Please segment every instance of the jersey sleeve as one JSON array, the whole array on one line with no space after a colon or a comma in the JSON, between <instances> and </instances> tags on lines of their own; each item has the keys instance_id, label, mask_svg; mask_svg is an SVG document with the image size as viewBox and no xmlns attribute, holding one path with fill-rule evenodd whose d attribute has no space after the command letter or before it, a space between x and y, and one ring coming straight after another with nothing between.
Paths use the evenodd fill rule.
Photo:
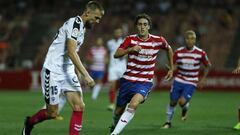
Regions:
<instances>
[{"instance_id":1,"label":"jersey sleeve","mask_svg":"<svg viewBox=\"0 0 240 135\"><path fill-rule=\"evenodd\" d=\"M161 49L169 50L170 47L171 49L171 47L168 43L164 37L160 37L162 44L160 47L161 47Z\"/></svg>"},{"instance_id":2,"label":"jersey sleeve","mask_svg":"<svg viewBox=\"0 0 240 135\"><path fill-rule=\"evenodd\" d=\"M206 53L207 52L203 52L202 55L202 62L205 66L209 64L210 64L210 62Z\"/></svg>"},{"instance_id":3,"label":"jersey sleeve","mask_svg":"<svg viewBox=\"0 0 240 135\"><path fill-rule=\"evenodd\" d=\"M118 47L123 49L124 49L124 50L128 48L130 45L130 40L131 42L130 37L126 37L123 42L124 43L120 43L122 44Z\"/></svg>"},{"instance_id":4,"label":"jersey sleeve","mask_svg":"<svg viewBox=\"0 0 240 135\"><path fill-rule=\"evenodd\" d=\"M175 51L173 55L173 64L176 64L177 56L177 51Z\"/></svg>"},{"instance_id":5,"label":"jersey sleeve","mask_svg":"<svg viewBox=\"0 0 240 135\"><path fill-rule=\"evenodd\" d=\"M65 24L66 26L66 30L67 38L75 40L77 40L77 38L80 32L80 26L81 20L77 17L76 16L75 20L70 20L72 19L68 20Z\"/></svg>"}]
</instances>

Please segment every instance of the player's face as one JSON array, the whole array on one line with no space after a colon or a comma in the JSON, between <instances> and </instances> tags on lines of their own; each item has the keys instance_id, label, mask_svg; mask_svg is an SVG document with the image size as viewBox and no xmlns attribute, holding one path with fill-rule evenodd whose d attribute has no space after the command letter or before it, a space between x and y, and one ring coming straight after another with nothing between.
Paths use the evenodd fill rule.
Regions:
<instances>
[{"instance_id":1,"label":"player's face","mask_svg":"<svg viewBox=\"0 0 240 135\"><path fill-rule=\"evenodd\" d=\"M101 38L97 38L96 43L97 46L102 46L103 44L103 39Z\"/></svg>"},{"instance_id":2,"label":"player's face","mask_svg":"<svg viewBox=\"0 0 240 135\"><path fill-rule=\"evenodd\" d=\"M88 14L87 19L85 25L85 26L87 29L91 29L94 25L95 23L99 23L102 17L102 12L98 9L94 10L88 11L87 16Z\"/></svg>"},{"instance_id":3,"label":"player's face","mask_svg":"<svg viewBox=\"0 0 240 135\"><path fill-rule=\"evenodd\" d=\"M141 37L145 37L148 36L150 27L149 24L148 20L144 18L140 18L137 23L136 25L138 33Z\"/></svg>"},{"instance_id":4,"label":"player's face","mask_svg":"<svg viewBox=\"0 0 240 135\"><path fill-rule=\"evenodd\" d=\"M122 34L122 29L118 28L120 29L116 29L114 32L114 36L117 38L121 37L123 33Z\"/></svg>"},{"instance_id":5,"label":"player's face","mask_svg":"<svg viewBox=\"0 0 240 135\"><path fill-rule=\"evenodd\" d=\"M196 42L196 35L194 34L189 34L185 36L186 47L191 49L195 44Z\"/></svg>"}]
</instances>

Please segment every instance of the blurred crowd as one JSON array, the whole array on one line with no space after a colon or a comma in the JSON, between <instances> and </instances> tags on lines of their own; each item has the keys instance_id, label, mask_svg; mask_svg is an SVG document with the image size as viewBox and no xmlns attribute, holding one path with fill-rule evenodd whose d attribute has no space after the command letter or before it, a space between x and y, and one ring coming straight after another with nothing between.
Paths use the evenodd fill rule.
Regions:
<instances>
[{"instance_id":1,"label":"blurred crowd","mask_svg":"<svg viewBox=\"0 0 240 135\"><path fill-rule=\"evenodd\" d=\"M153 22L151 33L164 36L169 42L170 45L175 49L184 45L184 43L182 35L185 30L191 29L197 32L198 46L207 52L212 63L213 69L220 70L226 70L226 62L231 51L239 25L240 15L240 1L236 0L153 0L149 1L145 0L99 0L105 8L106 13L99 25L97 25L94 29L87 32L86 40L81 50L87 50L89 46L95 43L94 41L97 37L101 37L106 41L113 37L113 30L117 27L122 27L125 35L134 34L134 17L138 14L144 12L152 16ZM81 14L84 7L82 6L89 1L83 0L65 0L61 1L53 0L39 0L35 1L27 0L9 0L0 2L0 70L23 69L23 68L40 69L44 60L45 55L50 44L54 36L58 29L66 19ZM78 53L83 56L86 51ZM160 60L161 64L164 60Z\"/></svg>"}]
</instances>

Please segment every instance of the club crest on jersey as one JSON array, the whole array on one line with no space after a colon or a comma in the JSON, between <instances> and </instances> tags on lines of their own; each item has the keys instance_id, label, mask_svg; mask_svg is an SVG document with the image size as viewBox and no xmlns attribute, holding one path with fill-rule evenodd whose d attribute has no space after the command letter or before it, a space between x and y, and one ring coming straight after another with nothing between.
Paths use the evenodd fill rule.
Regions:
<instances>
[{"instance_id":1,"label":"club crest on jersey","mask_svg":"<svg viewBox=\"0 0 240 135\"><path fill-rule=\"evenodd\" d=\"M72 35L73 37L77 37L79 33L79 30L76 28L75 27L72 31Z\"/></svg>"}]
</instances>

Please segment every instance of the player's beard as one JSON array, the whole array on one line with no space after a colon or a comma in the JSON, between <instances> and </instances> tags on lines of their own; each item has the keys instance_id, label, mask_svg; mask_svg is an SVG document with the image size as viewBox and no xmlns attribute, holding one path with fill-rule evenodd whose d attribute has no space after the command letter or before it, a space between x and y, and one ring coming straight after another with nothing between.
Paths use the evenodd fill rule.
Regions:
<instances>
[{"instance_id":1,"label":"player's beard","mask_svg":"<svg viewBox=\"0 0 240 135\"><path fill-rule=\"evenodd\" d=\"M91 21L86 21L85 26L87 29L92 29L93 25L93 24L89 22Z\"/></svg>"}]
</instances>

